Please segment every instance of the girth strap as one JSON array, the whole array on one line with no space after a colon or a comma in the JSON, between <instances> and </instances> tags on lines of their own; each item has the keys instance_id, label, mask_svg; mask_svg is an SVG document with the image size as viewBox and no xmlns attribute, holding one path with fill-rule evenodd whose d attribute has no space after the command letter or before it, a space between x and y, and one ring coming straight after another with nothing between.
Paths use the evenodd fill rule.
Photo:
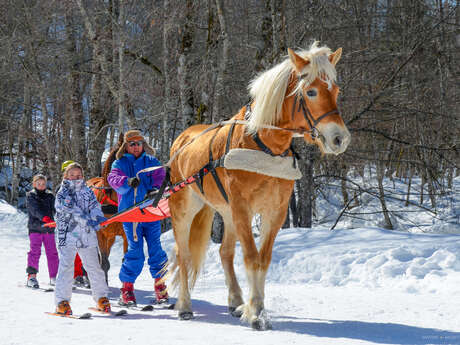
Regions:
<instances>
[{"instance_id":1,"label":"girth strap","mask_svg":"<svg viewBox=\"0 0 460 345\"><path fill-rule=\"evenodd\" d=\"M219 128L211 139L209 146L209 162L205 167L200 170L206 169L211 173L218 188L226 202L228 203L228 196L225 190L223 185L218 176L216 170L217 167L221 167L223 166L222 162L222 158L220 159L215 160L213 159L212 150L212 145L215 138L220 128ZM234 123L231 128L229 133L229 137L230 137L233 131L232 132L232 127L234 127ZM229 139L227 139L227 146L229 146ZM202 190L203 195L204 191ZM223 158L225 155L224 153Z\"/></svg>"}]
</instances>

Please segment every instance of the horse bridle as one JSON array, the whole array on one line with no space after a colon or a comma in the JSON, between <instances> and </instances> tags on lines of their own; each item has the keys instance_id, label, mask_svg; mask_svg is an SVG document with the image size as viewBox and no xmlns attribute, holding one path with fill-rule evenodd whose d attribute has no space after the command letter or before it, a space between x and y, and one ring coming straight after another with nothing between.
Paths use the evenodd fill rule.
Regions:
<instances>
[{"instance_id":1,"label":"horse bridle","mask_svg":"<svg viewBox=\"0 0 460 345\"><path fill-rule=\"evenodd\" d=\"M299 102L299 106L297 112L301 110L304 117L310 128L309 132L312 139L320 138L320 139L324 138L320 132L316 127L323 119L331 115L336 114L341 115L337 108L323 114L315 119L309 110L305 100L303 94L299 96L298 92L294 97L294 103L292 109L292 120L294 120L295 111L297 100L297 98L300 98ZM299 82L303 78L299 76ZM307 130L302 131L307 133ZM286 130L292 130L291 128Z\"/></svg>"}]
</instances>

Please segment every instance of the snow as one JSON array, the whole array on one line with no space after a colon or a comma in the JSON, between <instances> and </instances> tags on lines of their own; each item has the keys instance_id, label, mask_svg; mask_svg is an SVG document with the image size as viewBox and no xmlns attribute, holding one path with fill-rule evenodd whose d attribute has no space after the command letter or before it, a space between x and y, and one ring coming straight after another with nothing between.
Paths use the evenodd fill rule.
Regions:
<instances>
[{"instance_id":1,"label":"snow","mask_svg":"<svg viewBox=\"0 0 460 345\"><path fill-rule=\"evenodd\" d=\"M20 287L25 281L26 254L28 250L27 216L0 199L0 236L1 246L0 292L2 299L0 306L0 345L146 344L245 344L460 344L460 228L458 218L460 214L459 195L454 193L439 201L437 215L421 211L405 214L398 221L397 231L391 231L378 227L378 215L366 215L366 220L359 222L344 218L333 231L329 230L338 214L337 210L326 216L311 229L298 228L282 229L275 242L271 266L267 275L265 305L274 330L258 332L227 314L227 292L218 252L219 246L211 242L203 271L192 294L192 300L195 319L191 321L178 321L176 311L158 309L152 312L129 311L129 315L122 318L110 318L95 314L92 320L75 320L48 316L44 312L54 310L53 294ZM112 299L118 298L120 284L118 276L122 255L122 244L119 238L112 250L109 283ZM152 281L145 266L144 270L136 282L136 296L139 303L149 303L152 298ZM94 303L88 290L77 289L73 294L71 305L75 313L84 313ZM238 246L235 261L236 273L246 297L248 292L240 246ZM43 287L49 282L45 255L42 253L38 278ZM172 231L161 235L166 252L171 252L173 245ZM423 218L424 227L411 227L414 217ZM359 211L370 212L375 206L370 199ZM401 205L396 201L389 201L389 208L395 210ZM460 184L457 177L455 191Z\"/></svg>"}]
</instances>

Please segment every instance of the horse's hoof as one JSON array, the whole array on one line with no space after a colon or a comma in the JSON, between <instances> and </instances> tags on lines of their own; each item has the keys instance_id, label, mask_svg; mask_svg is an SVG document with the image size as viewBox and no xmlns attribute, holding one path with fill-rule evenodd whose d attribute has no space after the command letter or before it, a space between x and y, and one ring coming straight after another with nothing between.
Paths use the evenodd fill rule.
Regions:
<instances>
[{"instance_id":1,"label":"horse's hoof","mask_svg":"<svg viewBox=\"0 0 460 345\"><path fill-rule=\"evenodd\" d=\"M258 331L271 330L273 329L272 325L269 321L261 319L255 319L251 324L251 325L253 329Z\"/></svg>"},{"instance_id":2,"label":"horse's hoof","mask_svg":"<svg viewBox=\"0 0 460 345\"><path fill-rule=\"evenodd\" d=\"M272 330L272 325L269 317L266 311L263 309L259 314L257 318L252 321L251 325L254 330L262 331L265 330Z\"/></svg>"},{"instance_id":3,"label":"horse's hoof","mask_svg":"<svg viewBox=\"0 0 460 345\"><path fill-rule=\"evenodd\" d=\"M229 312L231 316L239 318L241 317L243 313L242 310L238 310L238 308L233 307L229 307Z\"/></svg>"},{"instance_id":4,"label":"horse's hoof","mask_svg":"<svg viewBox=\"0 0 460 345\"><path fill-rule=\"evenodd\" d=\"M193 313L194 312L185 311L183 312L179 312L178 316L179 318L179 320L190 320L194 318Z\"/></svg>"}]
</instances>

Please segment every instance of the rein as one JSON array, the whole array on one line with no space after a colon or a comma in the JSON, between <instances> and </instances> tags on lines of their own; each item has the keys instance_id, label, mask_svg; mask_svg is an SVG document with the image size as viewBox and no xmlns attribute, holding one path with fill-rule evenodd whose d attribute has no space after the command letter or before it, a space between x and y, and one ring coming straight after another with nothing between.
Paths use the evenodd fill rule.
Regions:
<instances>
[{"instance_id":1,"label":"rein","mask_svg":"<svg viewBox=\"0 0 460 345\"><path fill-rule=\"evenodd\" d=\"M228 196L216 172L216 168L223 167L223 162L226 155L229 152L231 139L236 124L245 125L249 124L247 120L226 120L211 125L180 148L174 154L165 165L143 169L136 174L153 170L164 167L166 171L166 176L160 188L155 195L149 198L154 200L152 206L156 207L164 194L167 197L192 183L196 183L202 193L204 194L203 185L203 179L206 174L211 173L218 188L226 202L228 203ZM184 180L172 185L170 179L170 167L172 163L183 150L197 139L206 133L217 128L219 128L211 139L209 147L209 163L202 167L198 172ZM316 127L323 119L331 115L340 114L337 108L323 114L315 119L309 110L303 95L295 94L294 103L292 109L292 118L294 119L297 98L300 98L297 112L301 111L310 129L300 128L283 128L271 125L262 125L260 128L293 132L293 137L303 137L304 133L309 133L313 141L318 139L324 142L324 137ZM214 160L212 154L212 144L219 130L226 125L231 125L227 141L224 155L218 159ZM256 132L252 137L257 146L265 153L274 156L286 157L291 150L293 158L293 166L296 167L296 159L300 159L299 154L295 152L291 141L289 148L281 154L274 154L269 147L264 144ZM246 105L245 119L248 118L251 112L251 104Z\"/></svg>"}]
</instances>

